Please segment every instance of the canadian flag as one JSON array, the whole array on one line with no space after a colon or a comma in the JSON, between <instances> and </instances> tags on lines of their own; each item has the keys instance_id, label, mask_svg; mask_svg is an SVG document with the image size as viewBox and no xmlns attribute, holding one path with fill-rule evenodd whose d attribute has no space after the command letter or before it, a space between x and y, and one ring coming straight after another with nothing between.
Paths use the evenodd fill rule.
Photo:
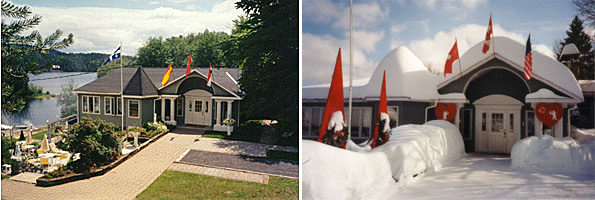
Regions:
<instances>
[{"instance_id":1,"label":"canadian flag","mask_svg":"<svg viewBox=\"0 0 595 200\"><path fill-rule=\"evenodd\" d=\"M490 47L490 45L491 37L493 33L492 22L492 18L490 14L490 16L489 25L487 30L483 46L482 53L485 54L487 53Z\"/></svg>"},{"instance_id":2,"label":"canadian flag","mask_svg":"<svg viewBox=\"0 0 595 200\"><path fill-rule=\"evenodd\" d=\"M455 39L455 42L453 46L448 54L448 57L447 57L444 69L444 77L446 77L446 74L451 73L452 73L452 64L453 64L455 60L459 59L458 48L457 42Z\"/></svg>"},{"instance_id":3,"label":"canadian flag","mask_svg":"<svg viewBox=\"0 0 595 200\"><path fill-rule=\"evenodd\" d=\"M388 141L389 137L389 135L384 133L386 133L391 130L390 129L390 124L389 126L390 121L388 113L387 103L386 88L385 71L383 74L383 79L381 89L381 93L379 103L379 108L376 120L377 122L375 126L371 147L374 148L377 146L381 145ZM379 136L381 141L381 143L377 143L379 142ZM381 136L379 135L382 133L384 134ZM382 121L384 123L379 123ZM379 126L384 125L381 127Z\"/></svg>"},{"instance_id":4,"label":"canadian flag","mask_svg":"<svg viewBox=\"0 0 595 200\"><path fill-rule=\"evenodd\" d=\"M343 130L345 126L344 117L344 100L343 89L342 70L341 53L341 49L339 49L335 67L333 74L331 83L323 116L323 120L320 129L318 141L324 143L325 138L327 131L331 130L335 133L339 132ZM344 143L342 148L345 148Z\"/></svg>"},{"instance_id":5,"label":"canadian flag","mask_svg":"<svg viewBox=\"0 0 595 200\"><path fill-rule=\"evenodd\" d=\"M207 86L210 87L211 87L212 77L212 68L210 63L209 68L209 70L207 80Z\"/></svg>"}]
</instances>

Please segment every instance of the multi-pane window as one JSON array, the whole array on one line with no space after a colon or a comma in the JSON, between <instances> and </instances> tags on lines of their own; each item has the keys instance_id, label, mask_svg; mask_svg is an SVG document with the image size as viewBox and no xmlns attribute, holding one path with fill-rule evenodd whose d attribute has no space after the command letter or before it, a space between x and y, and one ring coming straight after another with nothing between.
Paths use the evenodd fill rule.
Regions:
<instances>
[{"instance_id":1,"label":"multi-pane window","mask_svg":"<svg viewBox=\"0 0 595 200\"><path fill-rule=\"evenodd\" d=\"M372 108L368 107L352 107L353 113L352 117L353 121L351 125L351 137L356 138L366 138L370 137L372 128ZM303 107L302 111L303 121L303 128L304 136L309 136L314 137L318 136L321 126L323 116L324 112L324 107ZM348 109L345 109L345 118L348 118Z\"/></svg>"},{"instance_id":2,"label":"multi-pane window","mask_svg":"<svg viewBox=\"0 0 595 200\"><path fill-rule=\"evenodd\" d=\"M504 116L503 113L492 113L491 116L491 131L494 132L499 132L503 130L504 123L503 120Z\"/></svg>"},{"instance_id":3,"label":"multi-pane window","mask_svg":"<svg viewBox=\"0 0 595 200\"><path fill-rule=\"evenodd\" d=\"M128 103L128 117L133 118L138 118L139 116L139 100L129 100Z\"/></svg>"},{"instance_id":4,"label":"multi-pane window","mask_svg":"<svg viewBox=\"0 0 595 200\"><path fill-rule=\"evenodd\" d=\"M535 134L535 124L534 126L535 120L534 111L526 111L526 119L525 117L526 125L526 135L527 137L536 135Z\"/></svg>"},{"instance_id":5,"label":"multi-pane window","mask_svg":"<svg viewBox=\"0 0 595 200\"><path fill-rule=\"evenodd\" d=\"M99 114L100 112L100 103L99 96L82 96L83 113L88 113Z\"/></svg>"},{"instance_id":6,"label":"multi-pane window","mask_svg":"<svg viewBox=\"0 0 595 200\"><path fill-rule=\"evenodd\" d=\"M221 113L222 119L221 117L221 122L224 122L222 121L228 118L228 102L224 101L222 102L221 103Z\"/></svg>"},{"instance_id":7,"label":"multi-pane window","mask_svg":"<svg viewBox=\"0 0 595 200\"><path fill-rule=\"evenodd\" d=\"M113 97L105 97L104 99L105 103L104 101L105 109L105 115L111 115L112 113L112 107Z\"/></svg>"},{"instance_id":8,"label":"multi-pane window","mask_svg":"<svg viewBox=\"0 0 595 200\"><path fill-rule=\"evenodd\" d=\"M120 97L117 97L116 99L117 103L114 105L117 105L117 115L122 115L122 101Z\"/></svg>"},{"instance_id":9,"label":"multi-pane window","mask_svg":"<svg viewBox=\"0 0 595 200\"><path fill-rule=\"evenodd\" d=\"M482 113L481 116L481 127L482 131L486 131L487 129L487 120L486 113Z\"/></svg>"}]
</instances>

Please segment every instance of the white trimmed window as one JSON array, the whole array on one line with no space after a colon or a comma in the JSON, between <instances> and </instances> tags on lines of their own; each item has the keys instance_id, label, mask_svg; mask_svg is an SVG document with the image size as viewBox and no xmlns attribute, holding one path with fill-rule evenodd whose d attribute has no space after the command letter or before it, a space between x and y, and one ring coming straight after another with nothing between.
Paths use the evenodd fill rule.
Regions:
<instances>
[{"instance_id":1,"label":"white trimmed window","mask_svg":"<svg viewBox=\"0 0 595 200\"><path fill-rule=\"evenodd\" d=\"M116 99L117 103L113 104L116 106L116 115L122 115L122 102L121 97L117 97Z\"/></svg>"},{"instance_id":2,"label":"white trimmed window","mask_svg":"<svg viewBox=\"0 0 595 200\"><path fill-rule=\"evenodd\" d=\"M350 133L352 138L360 138L364 139L369 138L372 132L372 107L352 107L353 113L352 118L353 122L351 125L351 129ZM346 125L348 124L348 120L349 112L347 107L345 110Z\"/></svg>"},{"instance_id":3,"label":"white trimmed window","mask_svg":"<svg viewBox=\"0 0 595 200\"><path fill-rule=\"evenodd\" d=\"M140 101L138 100L128 100L128 117L131 118L139 118L140 112Z\"/></svg>"},{"instance_id":4,"label":"white trimmed window","mask_svg":"<svg viewBox=\"0 0 595 200\"><path fill-rule=\"evenodd\" d=\"M183 109L184 109L183 105L184 99L180 98L176 99L176 115L179 116L183 116Z\"/></svg>"},{"instance_id":5,"label":"white trimmed window","mask_svg":"<svg viewBox=\"0 0 595 200\"><path fill-rule=\"evenodd\" d=\"M105 109L105 115L112 115L113 103L113 99L115 98L111 97L105 97L104 99L105 103L104 101Z\"/></svg>"},{"instance_id":6,"label":"white trimmed window","mask_svg":"<svg viewBox=\"0 0 595 200\"><path fill-rule=\"evenodd\" d=\"M100 97L98 96L84 96L82 97L83 101L82 103L83 105L83 113L98 114L100 113Z\"/></svg>"},{"instance_id":7,"label":"white trimmed window","mask_svg":"<svg viewBox=\"0 0 595 200\"><path fill-rule=\"evenodd\" d=\"M320 126L322 122L322 116L324 111L324 107L303 107L302 109L303 121L302 126L303 136L312 137L317 137L319 133L320 129Z\"/></svg>"}]
</instances>

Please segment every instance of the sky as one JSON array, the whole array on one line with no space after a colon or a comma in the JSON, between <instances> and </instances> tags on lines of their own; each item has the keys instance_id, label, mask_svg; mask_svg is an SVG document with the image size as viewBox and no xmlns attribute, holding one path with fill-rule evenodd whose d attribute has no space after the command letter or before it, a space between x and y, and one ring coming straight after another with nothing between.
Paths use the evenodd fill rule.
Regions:
<instances>
[{"instance_id":1,"label":"sky","mask_svg":"<svg viewBox=\"0 0 595 200\"><path fill-rule=\"evenodd\" d=\"M74 44L60 51L67 52L88 52L111 53L115 50L121 41L123 54L128 55L135 55L140 47L151 37L157 37L161 36L165 38L193 33L203 32L206 28L210 31L222 31L230 34L233 27L232 21L244 13L235 7L235 0L226 0L222 1L212 0L113 0L91 1L69 0L56 1L40 0L13 0L12 2L18 5L28 5L33 13L42 16L42 22L32 29L40 31L43 37L50 35L57 29L63 30L65 36L71 32L74 36Z\"/></svg>"},{"instance_id":2,"label":"sky","mask_svg":"<svg viewBox=\"0 0 595 200\"><path fill-rule=\"evenodd\" d=\"M353 80L360 80L368 78L385 55L395 48L401 46L407 47L423 61L426 66L441 71L448 53L454 42L456 37L458 41L459 53L461 55L472 46L484 40L491 12L493 19L494 36L506 36L524 44L530 32L534 50L553 57L553 47L556 41L566 37L565 32L577 12L570 0L460 0L383 0L371 1L353 0ZM303 86L329 83L335 63L338 49L342 47L342 59L344 80L348 80L349 54L349 0L304 0L302 4L302 53ZM590 26L588 31L592 36L595 30Z\"/></svg>"}]
</instances>

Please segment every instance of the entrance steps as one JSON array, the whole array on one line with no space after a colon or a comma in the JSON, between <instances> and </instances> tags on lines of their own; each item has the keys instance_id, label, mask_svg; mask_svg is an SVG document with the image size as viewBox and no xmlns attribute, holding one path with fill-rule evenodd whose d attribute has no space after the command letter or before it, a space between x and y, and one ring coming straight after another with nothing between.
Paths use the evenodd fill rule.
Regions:
<instances>
[{"instance_id":1,"label":"entrance steps","mask_svg":"<svg viewBox=\"0 0 595 200\"><path fill-rule=\"evenodd\" d=\"M211 126L207 126L189 125L186 125L182 126L177 126L175 129L171 130L178 134L201 135L203 134L207 131L209 131L213 130Z\"/></svg>"}]
</instances>

